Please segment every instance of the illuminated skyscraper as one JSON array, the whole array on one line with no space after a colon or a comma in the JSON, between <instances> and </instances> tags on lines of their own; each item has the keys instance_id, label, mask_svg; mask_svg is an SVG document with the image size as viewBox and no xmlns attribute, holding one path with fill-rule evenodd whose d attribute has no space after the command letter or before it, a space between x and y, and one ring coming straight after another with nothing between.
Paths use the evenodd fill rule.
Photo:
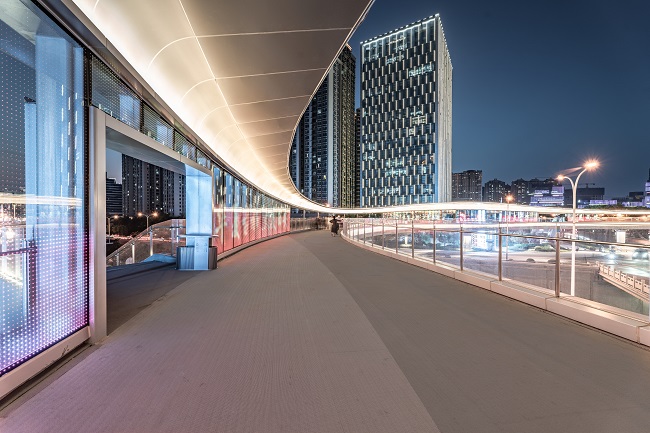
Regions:
<instances>
[{"instance_id":1,"label":"illuminated skyscraper","mask_svg":"<svg viewBox=\"0 0 650 433\"><path fill-rule=\"evenodd\" d=\"M350 47L345 46L307 108L296 130L290 156L290 171L294 184L303 195L316 202L337 207L353 207L355 203L354 199L356 174L354 117L355 71L356 60L352 54Z\"/></svg>"},{"instance_id":2,"label":"illuminated skyscraper","mask_svg":"<svg viewBox=\"0 0 650 433\"><path fill-rule=\"evenodd\" d=\"M361 207L367 207L451 201L452 136L452 66L439 15L435 15L361 43Z\"/></svg>"}]
</instances>

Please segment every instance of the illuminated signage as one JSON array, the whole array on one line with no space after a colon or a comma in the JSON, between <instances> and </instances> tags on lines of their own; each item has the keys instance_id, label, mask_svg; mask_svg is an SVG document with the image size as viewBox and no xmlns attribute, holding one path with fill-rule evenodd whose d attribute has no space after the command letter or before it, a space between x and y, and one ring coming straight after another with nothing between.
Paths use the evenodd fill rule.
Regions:
<instances>
[{"instance_id":1,"label":"illuminated signage","mask_svg":"<svg viewBox=\"0 0 650 433\"><path fill-rule=\"evenodd\" d=\"M386 64L388 65L396 62L397 61L401 61L404 59L404 55L402 54L398 54L400 55L393 56L386 59Z\"/></svg>"},{"instance_id":2,"label":"illuminated signage","mask_svg":"<svg viewBox=\"0 0 650 433\"><path fill-rule=\"evenodd\" d=\"M409 77L413 77L431 72L432 72L433 69L431 64L426 64L428 65L423 65L416 68L408 71L408 75Z\"/></svg>"}]
</instances>

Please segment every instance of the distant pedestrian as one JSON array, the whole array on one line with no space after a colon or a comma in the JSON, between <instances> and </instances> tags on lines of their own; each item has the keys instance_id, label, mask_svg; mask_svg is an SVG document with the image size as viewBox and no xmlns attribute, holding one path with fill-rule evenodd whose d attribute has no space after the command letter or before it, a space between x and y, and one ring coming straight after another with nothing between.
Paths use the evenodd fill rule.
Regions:
<instances>
[{"instance_id":1,"label":"distant pedestrian","mask_svg":"<svg viewBox=\"0 0 650 433\"><path fill-rule=\"evenodd\" d=\"M331 235L333 236L337 236L340 226L340 221L338 220L336 215L330 220L331 226Z\"/></svg>"}]
</instances>

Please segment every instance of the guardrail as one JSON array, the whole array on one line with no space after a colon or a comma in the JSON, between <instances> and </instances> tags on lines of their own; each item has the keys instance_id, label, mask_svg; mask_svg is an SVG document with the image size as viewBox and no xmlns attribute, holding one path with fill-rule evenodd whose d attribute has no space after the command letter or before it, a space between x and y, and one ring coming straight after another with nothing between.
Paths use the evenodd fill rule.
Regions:
<instances>
[{"instance_id":1,"label":"guardrail","mask_svg":"<svg viewBox=\"0 0 650 433\"><path fill-rule=\"evenodd\" d=\"M185 234L184 220L174 219L152 225L147 229L129 240L123 245L105 258L107 267L139 263L145 260L155 254L162 254L175 257L177 247L184 245L184 238L181 236Z\"/></svg>"},{"instance_id":2,"label":"guardrail","mask_svg":"<svg viewBox=\"0 0 650 433\"><path fill-rule=\"evenodd\" d=\"M611 266L600 264L599 267L599 274L620 288L640 299L645 300L648 298L648 294L650 294L650 286L647 280L639 277L635 275L631 275L616 269Z\"/></svg>"},{"instance_id":3,"label":"guardrail","mask_svg":"<svg viewBox=\"0 0 650 433\"><path fill-rule=\"evenodd\" d=\"M590 240L583 236L573 241L560 231L546 232L542 235L525 233L523 229L517 230L506 224L483 224L478 227L474 225L439 223L432 221L374 219L346 219L343 232L351 240L373 248L392 251L397 255L456 270L474 272L500 282L506 281L548 291L555 297L570 295L648 316L648 278L640 275L650 275L650 264L647 260L633 262L623 252L650 246ZM625 284L641 288L632 293L604 278L601 272L603 264L615 267L624 262L627 267L639 267L639 275L632 278L626 277ZM573 243L576 247L575 260L571 257ZM574 293L570 292L572 278L575 282ZM617 253L615 260L609 257L615 249ZM533 232L529 223L525 230Z\"/></svg>"}]
</instances>

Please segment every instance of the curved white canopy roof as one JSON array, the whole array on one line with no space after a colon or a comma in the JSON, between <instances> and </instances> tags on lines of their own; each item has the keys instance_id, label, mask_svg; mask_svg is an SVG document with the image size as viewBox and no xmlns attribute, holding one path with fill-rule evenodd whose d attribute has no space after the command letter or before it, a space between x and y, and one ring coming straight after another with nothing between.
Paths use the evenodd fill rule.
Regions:
<instances>
[{"instance_id":1,"label":"curved white canopy roof","mask_svg":"<svg viewBox=\"0 0 650 433\"><path fill-rule=\"evenodd\" d=\"M293 133L305 108L343 46L362 19L373 0L330 0L326 2L310 0L73 0L78 7L172 110L220 157L249 181L263 190L297 207L323 211L329 209L308 201L296 190L289 175L288 160Z\"/></svg>"}]
</instances>

